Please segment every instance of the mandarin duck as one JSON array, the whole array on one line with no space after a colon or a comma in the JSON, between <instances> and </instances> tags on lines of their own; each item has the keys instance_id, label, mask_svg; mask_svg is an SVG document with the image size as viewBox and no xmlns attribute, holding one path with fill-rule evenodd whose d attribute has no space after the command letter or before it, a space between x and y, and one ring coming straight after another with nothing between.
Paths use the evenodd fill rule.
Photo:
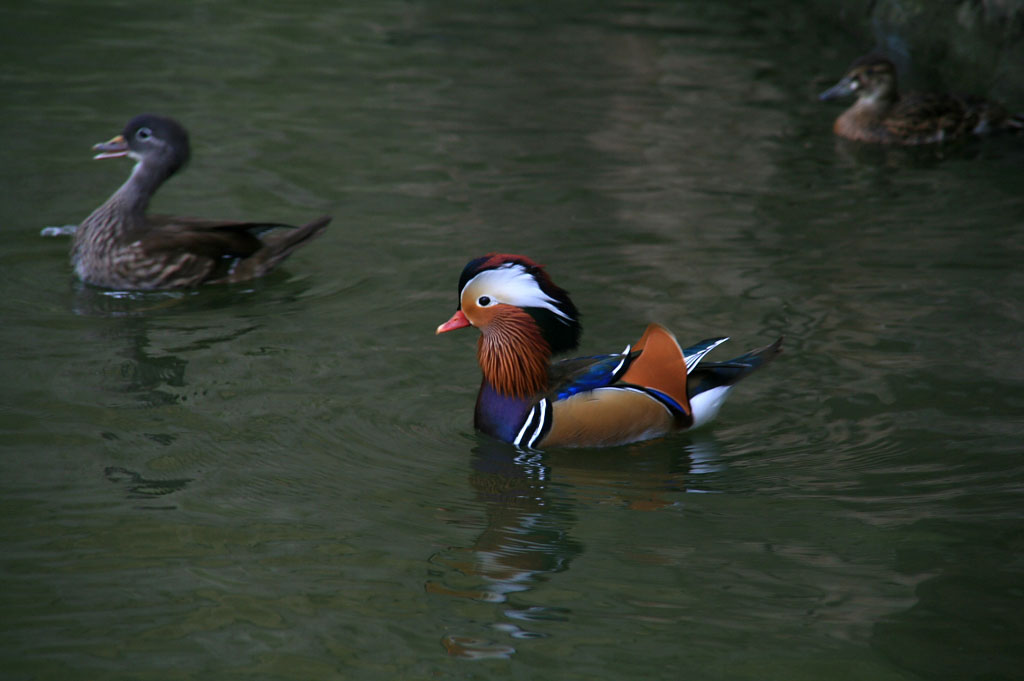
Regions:
<instances>
[{"instance_id":1,"label":"mandarin duck","mask_svg":"<svg viewBox=\"0 0 1024 681\"><path fill-rule=\"evenodd\" d=\"M566 291L554 284L543 267L521 255L491 254L469 261L460 276L458 310L435 330L439 334L474 325L481 331L476 355L484 377L475 406L475 427L487 435L523 448L611 446L654 438L703 425L714 418L734 384L781 353L781 340L722 363L700 363L705 355L728 338L711 338L682 350L673 334L658 324L650 324L637 343L619 353L550 362L552 355L576 349L581 332L579 313Z\"/></svg>"},{"instance_id":2,"label":"mandarin duck","mask_svg":"<svg viewBox=\"0 0 1024 681\"><path fill-rule=\"evenodd\" d=\"M836 135L852 140L871 143L902 145L928 144L957 139L972 134L979 135L991 132L1024 129L1024 116L1010 116L1000 105L978 97L963 97L951 94L913 93L902 94L898 91L896 69L892 61L877 55L867 55L854 61L842 79L835 85L818 96L823 101L851 95L857 96L855 103L836 119L833 128Z\"/></svg>"},{"instance_id":3,"label":"mandarin duck","mask_svg":"<svg viewBox=\"0 0 1024 681\"><path fill-rule=\"evenodd\" d=\"M290 255L294 249L322 233L332 218L325 216L299 227L270 222L241 222L182 217L147 215L148 204L158 188L188 161L190 154L188 134L178 122L170 118L153 114L142 114L131 119L120 134L108 141L94 145L95 159L127 157L137 161L128 179L107 201L94 211L76 228L70 257L76 273L86 283L106 288L144 290L187 288L209 283L235 283L263 276Z\"/></svg>"}]
</instances>

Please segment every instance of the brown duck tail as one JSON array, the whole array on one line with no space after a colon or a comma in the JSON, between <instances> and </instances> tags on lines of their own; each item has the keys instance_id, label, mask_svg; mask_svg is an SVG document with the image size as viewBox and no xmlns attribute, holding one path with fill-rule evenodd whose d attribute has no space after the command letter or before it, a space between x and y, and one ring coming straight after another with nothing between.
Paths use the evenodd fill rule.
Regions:
<instances>
[{"instance_id":1,"label":"brown duck tail","mask_svg":"<svg viewBox=\"0 0 1024 681\"><path fill-rule=\"evenodd\" d=\"M262 238L264 246L252 255L240 261L225 281L239 282L263 276L269 272L290 256L295 249L320 235L332 220L332 216L323 216L302 226L291 229L278 229Z\"/></svg>"},{"instance_id":2,"label":"brown duck tail","mask_svg":"<svg viewBox=\"0 0 1024 681\"><path fill-rule=\"evenodd\" d=\"M990 132L1007 132L1014 133L1024 130L1024 114L1014 114L1009 112L999 104L984 100L978 100L972 110L978 114L978 122L973 131L977 134L982 134Z\"/></svg>"}]
</instances>

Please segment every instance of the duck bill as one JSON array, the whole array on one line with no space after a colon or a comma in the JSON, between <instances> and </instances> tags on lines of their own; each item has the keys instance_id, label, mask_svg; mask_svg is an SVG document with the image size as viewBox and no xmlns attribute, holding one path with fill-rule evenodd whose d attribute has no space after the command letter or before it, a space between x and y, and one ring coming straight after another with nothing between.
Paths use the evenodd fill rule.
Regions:
<instances>
[{"instance_id":1,"label":"duck bill","mask_svg":"<svg viewBox=\"0 0 1024 681\"><path fill-rule=\"evenodd\" d=\"M472 325L460 309L456 311L450 319L436 328L436 335Z\"/></svg>"},{"instance_id":2,"label":"duck bill","mask_svg":"<svg viewBox=\"0 0 1024 681\"><path fill-rule=\"evenodd\" d=\"M92 150L98 152L93 158L95 160L99 159L116 158L127 156L129 152L129 147L123 135L118 135L106 142L100 143L93 145Z\"/></svg>"},{"instance_id":3,"label":"duck bill","mask_svg":"<svg viewBox=\"0 0 1024 681\"><path fill-rule=\"evenodd\" d=\"M821 93L818 97L819 101L826 101L852 95L857 87L857 83L853 78L845 77L832 87Z\"/></svg>"}]
</instances>

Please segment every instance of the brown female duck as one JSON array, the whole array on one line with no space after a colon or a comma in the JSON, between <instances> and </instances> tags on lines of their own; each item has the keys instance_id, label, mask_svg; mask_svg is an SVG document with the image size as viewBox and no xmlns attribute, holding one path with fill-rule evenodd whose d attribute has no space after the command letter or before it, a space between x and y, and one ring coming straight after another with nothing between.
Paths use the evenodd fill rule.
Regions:
<instances>
[{"instance_id":1,"label":"brown female duck","mask_svg":"<svg viewBox=\"0 0 1024 681\"><path fill-rule=\"evenodd\" d=\"M148 215L147 208L151 198L162 184L185 165L190 155L188 135L184 128L173 119L153 114L142 114L129 121L121 134L106 142L95 145L96 159L128 157L136 161L130 177L110 198L83 221L75 231L71 257L76 274L87 283L102 287L133 290L151 290L193 287L208 283L234 283L263 276L290 255L294 249L322 233L332 218L325 216L297 228L273 222L237 222L184 217Z\"/></svg>"},{"instance_id":2,"label":"brown female duck","mask_svg":"<svg viewBox=\"0 0 1024 681\"><path fill-rule=\"evenodd\" d=\"M833 129L838 136L862 142L901 145L929 144L1002 130L1018 130L1024 128L1024 118L1010 115L998 104L976 97L963 97L950 94L918 93L901 94L898 89L896 69L892 62L878 55L867 55L856 60L838 83L818 96L822 101L852 95L857 98L853 105L836 119Z\"/></svg>"}]
</instances>

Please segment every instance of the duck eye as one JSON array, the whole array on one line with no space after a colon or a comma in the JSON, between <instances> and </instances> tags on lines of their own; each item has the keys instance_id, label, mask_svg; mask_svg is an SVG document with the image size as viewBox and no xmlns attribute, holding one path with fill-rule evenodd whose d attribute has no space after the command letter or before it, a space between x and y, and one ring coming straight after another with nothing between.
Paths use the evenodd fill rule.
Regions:
<instances>
[{"instance_id":1,"label":"duck eye","mask_svg":"<svg viewBox=\"0 0 1024 681\"><path fill-rule=\"evenodd\" d=\"M136 133L136 138L142 141L145 141L152 137L152 132L148 127L144 127L139 129Z\"/></svg>"},{"instance_id":2,"label":"duck eye","mask_svg":"<svg viewBox=\"0 0 1024 681\"><path fill-rule=\"evenodd\" d=\"M484 296L479 297L477 302L479 306L484 307L490 305L492 301L488 296L484 295Z\"/></svg>"}]
</instances>

